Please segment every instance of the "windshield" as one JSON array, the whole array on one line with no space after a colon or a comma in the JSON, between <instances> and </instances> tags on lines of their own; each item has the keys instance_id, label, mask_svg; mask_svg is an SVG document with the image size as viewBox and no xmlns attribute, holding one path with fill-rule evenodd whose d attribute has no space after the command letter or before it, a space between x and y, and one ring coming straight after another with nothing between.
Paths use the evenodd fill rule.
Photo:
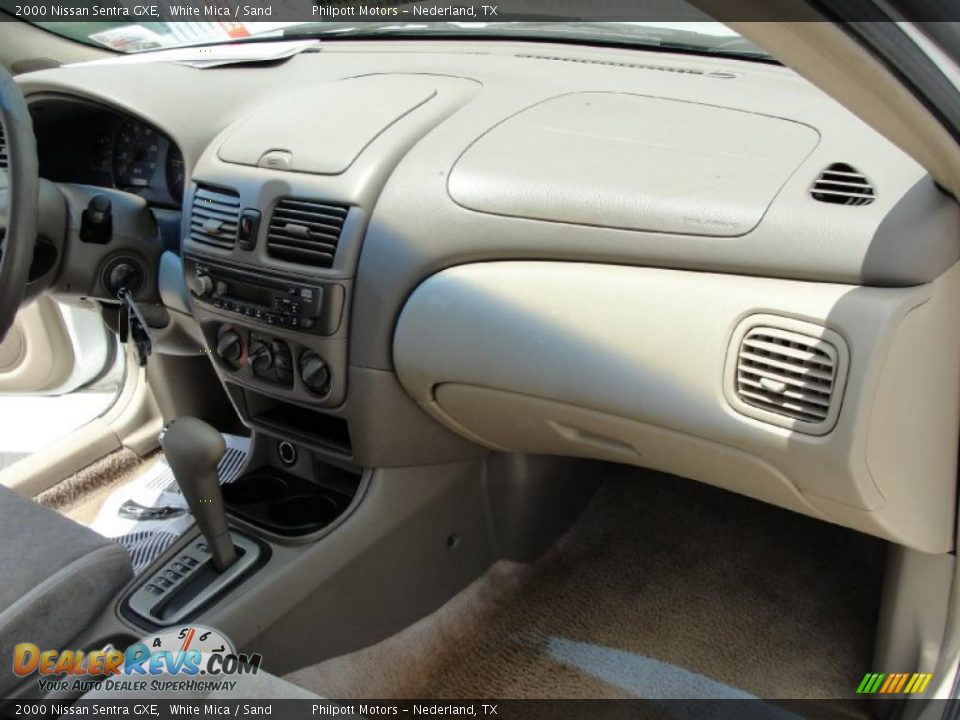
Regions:
<instances>
[{"instance_id":1,"label":"windshield","mask_svg":"<svg viewBox=\"0 0 960 720\"><path fill-rule=\"evenodd\" d=\"M433 21L414 22L336 21L236 22L194 22L176 21L132 23L128 22L62 22L20 17L47 30L78 41L127 53L200 44L250 41L275 38L316 38L327 40L370 37L383 38L491 38L594 43L725 55L770 61L768 55L721 23L705 22L586 22L555 17L540 21L475 22ZM0 0L0 8L9 5L8 0Z\"/></svg>"}]
</instances>

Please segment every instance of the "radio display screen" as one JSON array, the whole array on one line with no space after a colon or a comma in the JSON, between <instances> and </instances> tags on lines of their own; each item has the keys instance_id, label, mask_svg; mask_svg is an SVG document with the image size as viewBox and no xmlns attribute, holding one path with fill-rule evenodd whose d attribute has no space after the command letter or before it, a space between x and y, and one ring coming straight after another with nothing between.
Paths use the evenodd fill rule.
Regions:
<instances>
[{"instance_id":1,"label":"radio display screen","mask_svg":"<svg viewBox=\"0 0 960 720\"><path fill-rule=\"evenodd\" d=\"M236 281L233 281L228 284L227 296L233 299L253 303L253 304L269 308L272 304L273 292L268 288L251 285Z\"/></svg>"}]
</instances>

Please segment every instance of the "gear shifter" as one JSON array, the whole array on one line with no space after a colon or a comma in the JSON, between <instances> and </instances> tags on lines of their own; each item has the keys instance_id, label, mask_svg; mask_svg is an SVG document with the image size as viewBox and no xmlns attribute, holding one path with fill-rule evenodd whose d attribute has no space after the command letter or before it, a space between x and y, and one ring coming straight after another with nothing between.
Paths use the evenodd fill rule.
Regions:
<instances>
[{"instance_id":1,"label":"gear shifter","mask_svg":"<svg viewBox=\"0 0 960 720\"><path fill-rule=\"evenodd\" d=\"M206 540L212 559L213 567L222 573L237 560L237 553L228 528L222 493L219 483L217 466L226 449L223 437L215 428L197 418L184 417L171 422L162 439L162 449L200 530Z\"/></svg>"}]
</instances>

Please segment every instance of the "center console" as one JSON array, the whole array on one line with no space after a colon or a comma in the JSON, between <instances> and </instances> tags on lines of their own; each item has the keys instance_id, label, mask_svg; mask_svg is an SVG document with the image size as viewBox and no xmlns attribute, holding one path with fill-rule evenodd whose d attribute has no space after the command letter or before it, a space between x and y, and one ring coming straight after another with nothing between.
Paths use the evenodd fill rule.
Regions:
<instances>
[{"instance_id":1,"label":"center console","mask_svg":"<svg viewBox=\"0 0 960 720\"><path fill-rule=\"evenodd\" d=\"M198 418L183 415L167 425L160 437L165 459L197 525L193 536L173 553L160 558L133 586L122 602L122 612L134 622L152 627L163 627L191 621L220 598L238 592L241 586L252 581L259 569L268 563L278 546L304 544L327 534L350 513L364 493L364 473L350 464L332 464L319 455L288 440L278 440L261 433L253 436L248 453L227 452L227 442L219 430ZM228 470L243 461L246 470L237 477Z\"/></svg>"},{"instance_id":2,"label":"center console","mask_svg":"<svg viewBox=\"0 0 960 720\"><path fill-rule=\"evenodd\" d=\"M297 563L350 517L367 494L373 467L392 454L392 465L411 465L403 451L403 435L427 423L389 372L349 368L350 305L357 277L362 240L379 194L396 165L416 142L470 97L477 86L463 79L426 75L386 75L351 78L318 84L273 101L229 127L207 148L192 172L185 198L180 257L181 297L199 327L215 370L242 422L253 431L251 450L240 478L223 485L218 514L226 517L237 559L227 562L208 551L206 535L182 538L128 592L121 607L127 618L138 624L160 627L208 616L256 588L263 579ZM463 440L451 440L440 429L428 429L447 444L425 442L433 456L454 443L460 456ZM183 463L180 474L191 475L191 464ZM185 446L191 446L187 433L178 433Z\"/></svg>"},{"instance_id":3,"label":"center console","mask_svg":"<svg viewBox=\"0 0 960 720\"><path fill-rule=\"evenodd\" d=\"M475 95L478 85L462 78L400 73L352 77L313 84L271 101L234 123L214 139L193 169L185 197L181 245L185 301L200 328L213 364L242 421L250 428L278 440L288 440L334 462L368 466L378 464L373 437L384 433L370 401L424 421L390 373L350 367L351 310L363 239L382 189L396 167L418 141Z\"/></svg>"}]
</instances>

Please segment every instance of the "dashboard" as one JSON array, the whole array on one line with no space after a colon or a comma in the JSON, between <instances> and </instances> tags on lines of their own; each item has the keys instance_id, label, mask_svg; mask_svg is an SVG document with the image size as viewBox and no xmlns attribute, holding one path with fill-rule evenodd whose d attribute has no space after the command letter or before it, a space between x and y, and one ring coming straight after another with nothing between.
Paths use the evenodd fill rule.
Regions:
<instances>
[{"instance_id":1,"label":"dashboard","mask_svg":"<svg viewBox=\"0 0 960 720\"><path fill-rule=\"evenodd\" d=\"M149 124L124 113L99 105L71 99L50 98L31 102L31 108L37 140L41 176L53 181L76 183L123 190L142 197L152 206L174 208L181 206L184 189L184 162L181 150L166 134Z\"/></svg>"},{"instance_id":2,"label":"dashboard","mask_svg":"<svg viewBox=\"0 0 960 720\"><path fill-rule=\"evenodd\" d=\"M321 52L306 52L277 65L197 69L169 62L109 63L36 72L19 79L34 112L44 178L125 190L155 209L183 206L179 253L165 252L159 292L165 306L195 328L227 392L249 427L336 452L341 460L369 467L427 465L494 451L588 457L652 468L688 477L932 553L953 547L956 440L960 428L960 336L954 324L960 297L960 209L912 158L787 68L712 57L516 42L343 42Z\"/></svg>"}]
</instances>

